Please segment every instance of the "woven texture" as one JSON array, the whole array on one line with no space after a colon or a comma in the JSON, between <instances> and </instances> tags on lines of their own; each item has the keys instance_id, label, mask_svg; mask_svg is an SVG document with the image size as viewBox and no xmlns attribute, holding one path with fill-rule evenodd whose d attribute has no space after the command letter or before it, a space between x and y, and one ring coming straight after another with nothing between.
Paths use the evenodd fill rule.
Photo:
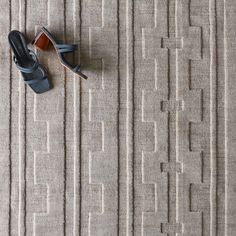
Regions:
<instances>
[{"instance_id":1,"label":"woven texture","mask_svg":"<svg viewBox=\"0 0 236 236\"><path fill-rule=\"evenodd\" d=\"M77 236L81 235L108 236L122 235L163 236L236 236L236 74L236 0L0 0L0 173L0 236ZM81 65L83 73L89 77L86 82L62 67L54 51L37 52L40 62L48 68L50 80L54 88L45 94L35 95L29 87L24 85L12 60L7 40L10 29L19 29L31 40L42 25L47 27L60 42L79 44L79 50L74 59Z\"/></svg>"}]
</instances>

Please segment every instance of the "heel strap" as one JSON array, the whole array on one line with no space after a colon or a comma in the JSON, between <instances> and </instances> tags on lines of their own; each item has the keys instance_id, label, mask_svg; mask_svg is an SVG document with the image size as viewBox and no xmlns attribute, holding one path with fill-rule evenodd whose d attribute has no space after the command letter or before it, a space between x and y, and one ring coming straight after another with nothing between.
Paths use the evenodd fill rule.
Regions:
<instances>
[{"instance_id":1,"label":"heel strap","mask_svg":"<svg viewBox=\"0 0 236 236\"><path fill-rule=\"evenodd\" d=\"M73 72L79 72L80 70L80 66L78 65L73 68Z\"/></svg>"},{"instance_id":2,"label":"heel strap","mask_svg":"<svg viewBox=\"0 0 236 236\"><path fill-rule=\"evenodd\" d=\"M28 67L24 67L20 66L18 61L17 60L15 56L13 56L13 61L15 62L16 66L18 69L19 70L24 73L28 73L28 74L33 72L37 69L39 65L37 57L34 51L30 50L29 49L29 53L33 60L34 60L34 64L32 66Z\"/></svg>"},{"instance_id":3,"label":"heel strap","mask_svg":"<svg viewBox=\"0 0 236 236\"><path fill-rule=\"evenodd\" d=\"M58 52L59 53L67 53L72 52L78 49L78 45L74 44L56 44L56 49Z\"/></svg>"}]
</instances>

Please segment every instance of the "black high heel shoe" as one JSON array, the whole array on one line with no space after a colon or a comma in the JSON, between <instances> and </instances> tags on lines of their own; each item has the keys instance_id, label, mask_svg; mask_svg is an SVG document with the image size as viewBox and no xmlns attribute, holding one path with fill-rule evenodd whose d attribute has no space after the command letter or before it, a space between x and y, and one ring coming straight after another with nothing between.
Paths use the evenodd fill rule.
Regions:
<instances>
[{"instance_id":1,"label":"black high heel shoe","mask_svg":"<svg viewBox=\"0 0 236 236\"><path fill-rule=\"evenodd\" d=\"M26 41L24 35L20 32L16 30L14 30L9 33L8 38L9 43L14 54L13 59L15 63L17 68L21 73L24 79L24 82L29 85L34 92L40 94L38 93L43 93L49 90L50 88L48 79L45 71L43 67L39 63L36 55L33 50L28 49Z\"/></svg>"},{"instance_id":2,"label":"black high heel shoe","mask_svg":"<svg viewBox=\"0 0 236 236\"><path fill-rule=\"evenodd\" d=\"M68 62L65 58L64 54L67 53L71 53L78 49L78 45L72 44L59 44L48 30L44 27L42 27L40 32L39 33L35 38L32 43L35 47L40 49L43 50L47 50L50 42L51 42L56 51L62 65L64 66L84 79L87 79L87 76L83 74L80 70L80 66L78 65L74 65Z\"/></svg>"}]
</instances>

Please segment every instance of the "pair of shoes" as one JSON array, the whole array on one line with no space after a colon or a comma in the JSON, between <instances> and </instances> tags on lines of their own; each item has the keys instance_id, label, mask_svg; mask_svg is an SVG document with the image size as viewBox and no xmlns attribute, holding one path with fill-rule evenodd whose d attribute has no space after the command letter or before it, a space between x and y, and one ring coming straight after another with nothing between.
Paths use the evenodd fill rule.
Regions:
<instances>
[{"instance_id":1,"label":"pair of shoes","mask_svg":"<svg viewBox=\"0 0 236 236\"><path fill-rule=\"evenodd\" d=\"M14 30L9 33L8 37L9 43L14 55L13 60L15 63L17 68L21 73L23 77L25 83L29 85L34 92L38 94L46 92L50 89L48 78L46 74L45 70L41 64L39 64L36 54L32 50L28 49L26 41L24 36L20 31ZM65 53L71 53L78 49L78 46L73 44L59 44L48 30L44 27L43 27L32 43L36 48L46 51L51 43L55 49L58 56L60 60L61 64L84 79L88 77L81 73L79 65L74 65L68 62L65 58Z\"/></svg>"}]
</instances>

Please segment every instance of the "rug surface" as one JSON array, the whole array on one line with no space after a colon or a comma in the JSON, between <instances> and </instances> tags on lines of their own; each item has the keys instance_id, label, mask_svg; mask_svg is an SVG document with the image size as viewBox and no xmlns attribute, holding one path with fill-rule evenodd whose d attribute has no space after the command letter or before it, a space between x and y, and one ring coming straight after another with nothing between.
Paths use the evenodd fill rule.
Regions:
<instances>
[{"instance_id":1,"label":"rug surface","mask_svg":"<svg viewBox=\"0 0 236 236\"><path fill-rule=\"evenodd\" d=\"M232 236L236 235L236 41L236 0L26 0L0 0L0 173L0 236L37 236L90 235L101 236L130 235L155 236ZM30 42L43 24L62 42L79 44L79 50L73 59L81 64L83 73L88 76L88 80L82 80L61 66L54 51L36 51L40 61L47 68L53 88L45 94L35 95L29 87L25 86L13 62L7 39L10 30L17 29L26 34Z\"/></svg>"}]
</instances>

